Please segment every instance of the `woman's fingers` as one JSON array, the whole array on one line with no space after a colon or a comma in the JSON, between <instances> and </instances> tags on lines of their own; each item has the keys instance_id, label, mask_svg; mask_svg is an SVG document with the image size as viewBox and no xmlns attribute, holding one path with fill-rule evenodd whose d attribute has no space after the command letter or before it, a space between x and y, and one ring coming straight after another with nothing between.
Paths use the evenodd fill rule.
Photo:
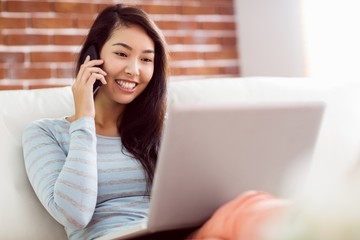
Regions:
<instances>
[{"instance_id":1,"label":"woman's fingers","mask_svg":"<svg viewBox=\"0 0 360 240\"><path fill-rule=\"evenodd\" d=\"M107 83L105 79L105 76L101 74L97 73L91 73L91 74L88 79L87 82L88 83L91 85L92 85L96 82L95 81L99 80L104 84L106 84Z\"/></svg>"},{"instance_id":2,"label":"woman's fingers","mask_svg":"<svg viewBox=\"0 0 360 240\"><path fill-rule=\"evenodd\" d=\"M80 66L85 68L90 67L97 66L103 64L104 61L102 59L90 60L89 55L85 60L83 64Z\"/></svg>"},{"instance_id":3,"label":"woman's fingers","mask_svg":"<svg viewBox=\"0 0 360 240\"><path fill-rule=\"evenodd\" d=\"M88 67L90 68L86 68L83 73L81 77L82 80L86 82L86 81L92 73L93 74L99 74L103 76L105 76L108 74L101 69L102 68L94 67Z\"/></svg>"},{"instance_id":4,"label":"woman's fingers","mask_svg":"<svg viewBox=\"0 0 360 240\"><path fill-rule=\"evenodd\" d=\"M80 66L79 73L78 71L77 77L76 79L82 78L80 77L82 76L85 69L86 69L85 65L90 61L90 56L87 56L85 59L84 63Z\"/></svg>"},{"instance_id":5,"label":"woman's fingers","mask_svg":"<svg viewBox=\"0 0 360 240\"><path fill-rule=\"evenodd\" d=\"M94 86L95 81L99 81L98 80L102 82L102 84L107 84L106 80L104 75L96 73L86 73L81 77L84 79L75 82L73 85L73 88L81 89L82 88L87 88L92 89L93 84Z\"/></svg>"},{"instance_id":6,"label":"woman's fingers","mask_svg":"<svg viewBox=\"0 0 360 240\"><path fill-rule=\"evenodd\" d=\"M90 68L89 68L91 72L93 72L104 75L105 77L107 74L105 71L98 67L92 67Z\"/></svg>"},{"instance_id":7,"label":"woman's fingers","mask_svg":"<svg viewBox=\"0 0 360 240\"><path fill-rule=\"evenodd\" d=\"M86 57L83 64L84 64L90 61L90 56L89 55L87 56Z\"/></svg>"},{"instance_id":8,"label":"woman's fingers","mask_svg":"<svg viewBox=\"0 0 360 240\"><path fill-rule=\"evenodd\" d=\"M96 67L102 64L103 64L104 61L100 59L94 60L90 60L90 56L87 56L85 59L84 63L81 65L79 71L77 75L76 80L85 80L90 76L89 72L93 72L102 74L105 76L107 75L105 71L103 71L100 67Z\"/></svg>"},{"instance_id":9,"label":"woman's fingers","mask_svg":"<svg viewBox=\"0 0 360 240\"><path fill-rule=\"evenodd\" d=\"M79 71L78 75L75 82L76 83L80 85L85 85L90 79L91 76L91 84L92 84L96 81L94 80L99 80L104 84L106 84L107 83L105 79L105 77L107 74L105 71L100 68L95 66L95 60L89 62L86 62L87 58L85 61L85 62L81 67ZM96 60L97 61L101 61L102 63L102 60Z\"/></svg>"}]
</instances>

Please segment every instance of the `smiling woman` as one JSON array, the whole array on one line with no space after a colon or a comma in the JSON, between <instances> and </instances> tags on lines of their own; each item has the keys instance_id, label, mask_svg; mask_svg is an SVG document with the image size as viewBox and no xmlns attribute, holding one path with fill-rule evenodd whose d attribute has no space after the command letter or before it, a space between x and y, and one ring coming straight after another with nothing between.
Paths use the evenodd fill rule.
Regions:
<instances>
[{"instance_id":1,"label":"smiling woman","mask_svg":"<svg viewBox=\"0 0 360 240\"><path fill-rule=\"evenodd\" d=\"M78 57L76 78L72 88L75 106L74 115L56 119L41 119L29 124L23 135L23 146L26 169L30 181L39 199L50 214L65 227L69 239L93 239L120 228L125 228L146 220L149 202L149 191L153 178L165 112L168 52L164 39L160 31L147 14L138 8L128 7L119 4L104 9L98 16L91 28ZM94 47L100 59L91 59L86 53L90 46ZM99 85L98 90L93 94L93 84Z\"/></svg>"}]
</instances>

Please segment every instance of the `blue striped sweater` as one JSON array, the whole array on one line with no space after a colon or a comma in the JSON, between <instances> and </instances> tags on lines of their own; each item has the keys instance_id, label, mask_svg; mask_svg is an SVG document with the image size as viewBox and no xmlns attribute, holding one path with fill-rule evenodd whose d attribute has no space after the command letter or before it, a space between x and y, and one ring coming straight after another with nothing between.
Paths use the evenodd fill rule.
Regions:
<instances>
[{"instance_id":1,"label":"blue striped sweater","mask_svg":"<svg viewBox=\"0 0 360 240\"><path fill-rule=\"evenodd\" d=\"M139 222L146 220L149 204L149 197L146 193L146 185L144 171L140 164L129 153L122 149L121 137L108 137L96 135L94 118L85 117L71 123L64 118L58 119L44 119L35 121L26 128L23 134L23 150L26 170L31 184L36 194L43 205L56 220L65 227L69 239L92 239Z\"/></svg>"}]
</instances>

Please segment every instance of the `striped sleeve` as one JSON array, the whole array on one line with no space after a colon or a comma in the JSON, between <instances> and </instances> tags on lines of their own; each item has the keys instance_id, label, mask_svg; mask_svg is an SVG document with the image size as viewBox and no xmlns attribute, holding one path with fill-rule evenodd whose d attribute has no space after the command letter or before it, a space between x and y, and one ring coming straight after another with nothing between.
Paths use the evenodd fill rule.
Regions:
<instances>
[{"instance_id":1,"label":"striped sleeve","mask_svg":"<svg viewBox=\"0 0 360 240\"><path fill-rule=\"evenodd\" d=\"M52 130L51 121L37 121L29 125L25 130L23 134L23 151L26 170L31 184L36 194L49 213L60 223L66 227L77 228L82 228L86 226L91 219L95 209L97 197L97 169L96 136L94 119L85 117L71 123L68 134L62 134L68 138L66 139ZM61 141L69 141L68 153L61 147Z\"/></svg>"}]
</instances>

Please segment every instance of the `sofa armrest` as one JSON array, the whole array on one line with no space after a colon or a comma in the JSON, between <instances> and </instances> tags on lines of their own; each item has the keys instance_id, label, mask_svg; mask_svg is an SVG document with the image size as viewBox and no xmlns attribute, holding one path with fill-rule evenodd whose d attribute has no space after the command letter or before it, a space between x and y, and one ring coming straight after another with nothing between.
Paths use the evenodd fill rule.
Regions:
<instances>
[{"instance_id":1,"label":"sofa armrest","mask_svg":"<svg viewBox=\"0 0 360 240\"><path fill-rule=\"evenodd\" d=\"M32 189L27 177L24 165L23 158L21 140L22 132L25 126L33 120L45 117L59 117L72 114L73 110L73 102L71 90L68 86L63 88L58 88L35 90L20 90L0 91L0 150L1 154L0 181L0 187L2 190L2 198L0 206L0 222L1 226L0 231L0 239L20 239L49 240L47 239L62 240L67 239L64 228L53 219L46 211L40 203Z\"/></svg>"}]
</instances>

